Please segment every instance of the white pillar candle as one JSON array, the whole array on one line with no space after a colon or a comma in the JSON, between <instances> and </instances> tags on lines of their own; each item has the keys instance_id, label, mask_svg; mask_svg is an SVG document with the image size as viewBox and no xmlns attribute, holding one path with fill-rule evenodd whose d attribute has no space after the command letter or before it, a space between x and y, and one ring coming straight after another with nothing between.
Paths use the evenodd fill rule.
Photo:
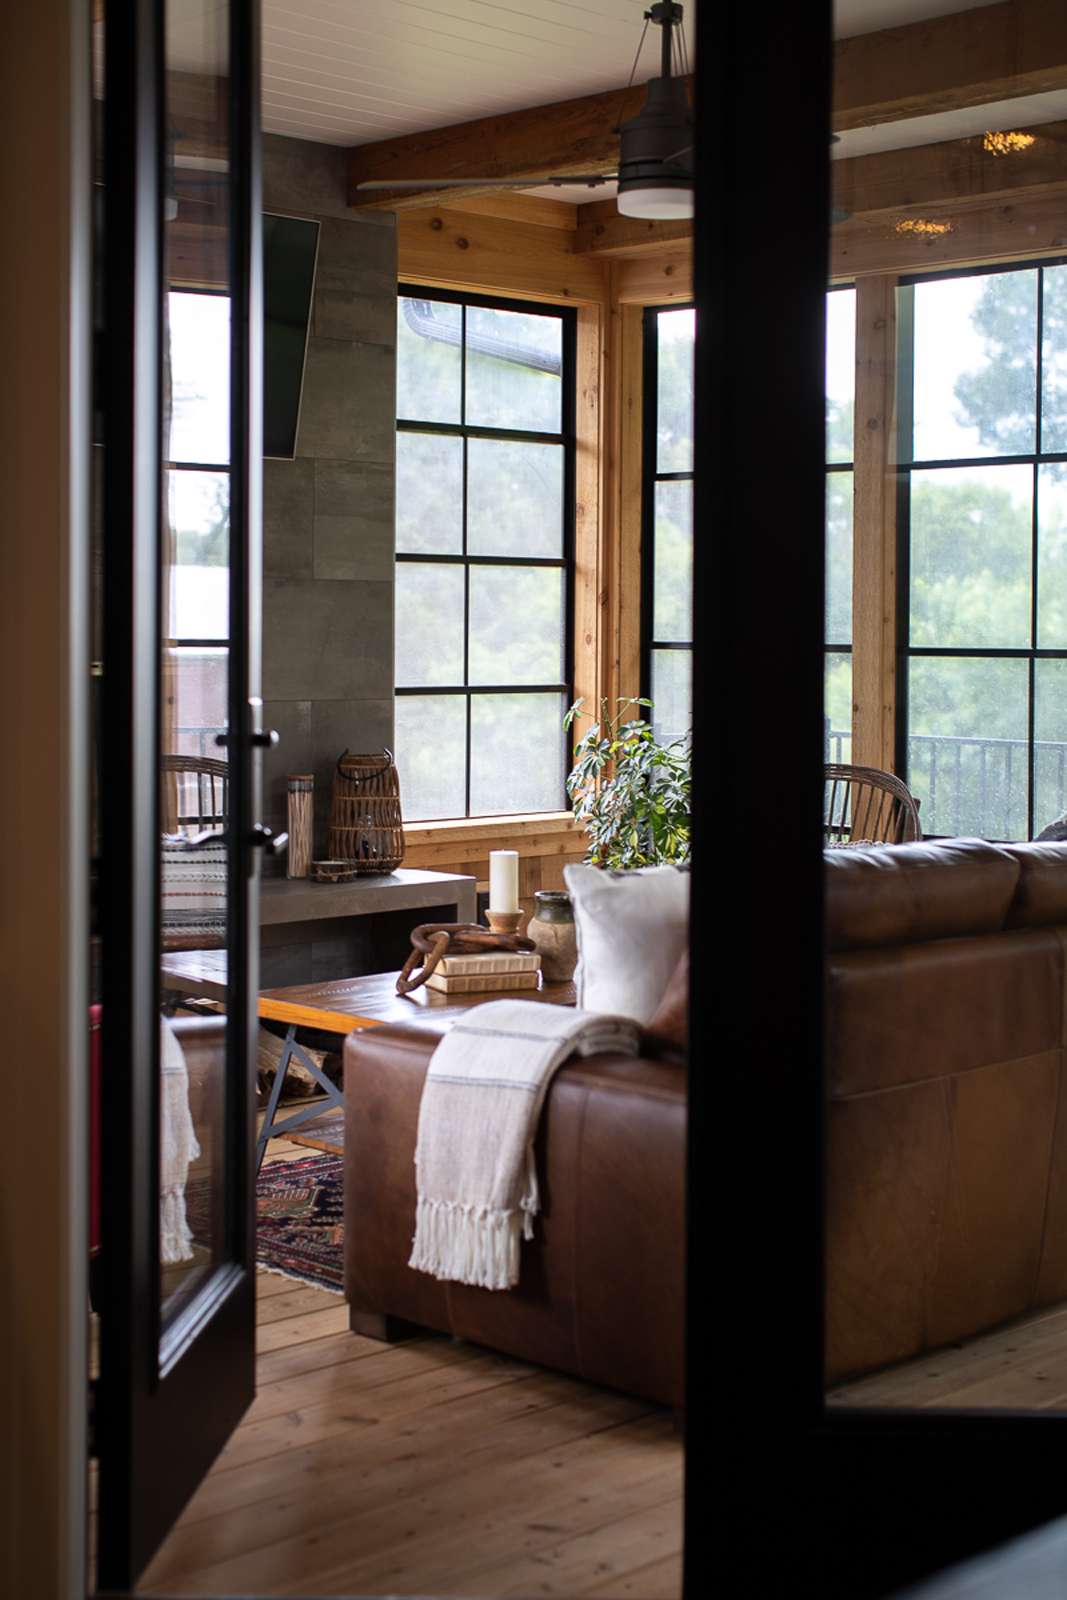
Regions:
<instances>
[{"instance_id":1,"label":"white pillar candle","mask_svg":"<svg viewBox=\"0 0 1067 1600\"><path fill-rule=\"evenodd\" d=\"M489 910L495 913L515 913L519 911L518 892L518 852L511 850L489 852L490 877Z\"/></svg>"}]
</instances>

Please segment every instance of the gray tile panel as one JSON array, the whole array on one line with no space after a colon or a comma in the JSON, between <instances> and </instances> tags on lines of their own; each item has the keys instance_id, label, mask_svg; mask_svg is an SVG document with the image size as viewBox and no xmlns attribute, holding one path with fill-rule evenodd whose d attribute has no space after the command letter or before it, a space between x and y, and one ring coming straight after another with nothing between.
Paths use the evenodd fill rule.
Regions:
<instances>
[{"instance_id":1,"label":"gray tile panel","mask_svg":"<svg viewBox=\"0 0 1067 1600\"><path fill-rule=\"evenodd\" d=\"M321 461L314 462L314 577L330 580L394 581L395 561L394 475L393 464Z\"/></svg>"}]
</instances>

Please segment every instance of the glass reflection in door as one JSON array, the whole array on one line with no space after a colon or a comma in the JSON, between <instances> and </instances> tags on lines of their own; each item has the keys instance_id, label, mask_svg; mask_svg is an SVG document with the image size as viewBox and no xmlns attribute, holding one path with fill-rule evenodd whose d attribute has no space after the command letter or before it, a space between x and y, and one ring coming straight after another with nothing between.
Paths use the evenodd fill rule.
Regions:
<instances>
[{"instance_id":1,"label":"glass reflection in door","mask_svg":"<svg viewBox=\"0 0 1067 1600\"><path fill-rule=\"evenodd\" d=\"M175 1L166 8L165 144L162 405L163 504L161 510L161 849L160 1240L163 1333L225 1257L228 885L231 840L226 735L230 697L230 467L231 453L230 262L231 172L228 119L228 18L226 8L194 8Z\"/></svg>"}]
</instances>

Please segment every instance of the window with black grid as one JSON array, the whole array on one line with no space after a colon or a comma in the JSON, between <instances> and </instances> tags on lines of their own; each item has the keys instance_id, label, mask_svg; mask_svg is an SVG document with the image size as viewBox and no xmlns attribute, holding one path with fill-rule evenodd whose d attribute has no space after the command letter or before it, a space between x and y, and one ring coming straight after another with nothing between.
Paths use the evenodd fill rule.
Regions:
<instances>
[{"instance_id":1,"label":"window with black grid","mask_svg":"<svg viewBox=\"0 0 1067 1600\"><path fill-rule=\"evenodd\" d=\"M644 320L642 576L642 693L652 700L651 720L660 739L676 738L689 730L692 718L693 582L693 372L696 314L692 307L648 307Z\"/></svg>"},{"instance_id":2,"label":"window with black grid","mask_svg":"<svg viewBox=\"0 0 1067 1600\"><path fill-rule=\"evenodd\" d=\"M826 511L825 532L826 566L824 655L825 667L824 720L824 757L828 762L851 762L852 726L853 487L856 289L844 286L828 291L826 317Z\"/></svg>"},{"instance_id":3,"label":"window with black grid","mask_svg":"<svg viewBox=\"0 0 1067 1600\"><path fill-rule=\"evenodd\" d=\"M1067 265L1063 261L959 272L903 282L898 291L898 767L921 803L924 832L937 836L966 834L1008 840L1029 838L1067 811L1067 346Z\"/></svg>"},{"instance_id":4,"label":"window with black grid","mask_svg":"<svg viewBox=\"0 0 1067 1600\"><path fill-rule=\"evenodd\" d=\"M398 303L397 396L396 754L407 821L564 810L567 747L562 720L571 700L575 420L575 314L573 309L404 287Z\"/></svg>"}]
</instances>

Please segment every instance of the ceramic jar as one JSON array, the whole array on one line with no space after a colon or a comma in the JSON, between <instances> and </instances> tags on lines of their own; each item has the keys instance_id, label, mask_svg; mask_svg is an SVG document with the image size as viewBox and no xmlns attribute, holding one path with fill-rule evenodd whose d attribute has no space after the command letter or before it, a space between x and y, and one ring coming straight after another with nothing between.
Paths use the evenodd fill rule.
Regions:
<instances>
[{"instance_id":1,"label":"ceramic jar","mask_svg":"<svg viewBox=\"0 0 1067 1600\"><path fill-rule=\"evenodd\" d=\"M577 961L576 931L570 895L564 891L535 891L535 911L526 929L527 936L532 939L541 958L543 979L548 982L566 982L572 980Z\"/></svg>"}]
</instances>

